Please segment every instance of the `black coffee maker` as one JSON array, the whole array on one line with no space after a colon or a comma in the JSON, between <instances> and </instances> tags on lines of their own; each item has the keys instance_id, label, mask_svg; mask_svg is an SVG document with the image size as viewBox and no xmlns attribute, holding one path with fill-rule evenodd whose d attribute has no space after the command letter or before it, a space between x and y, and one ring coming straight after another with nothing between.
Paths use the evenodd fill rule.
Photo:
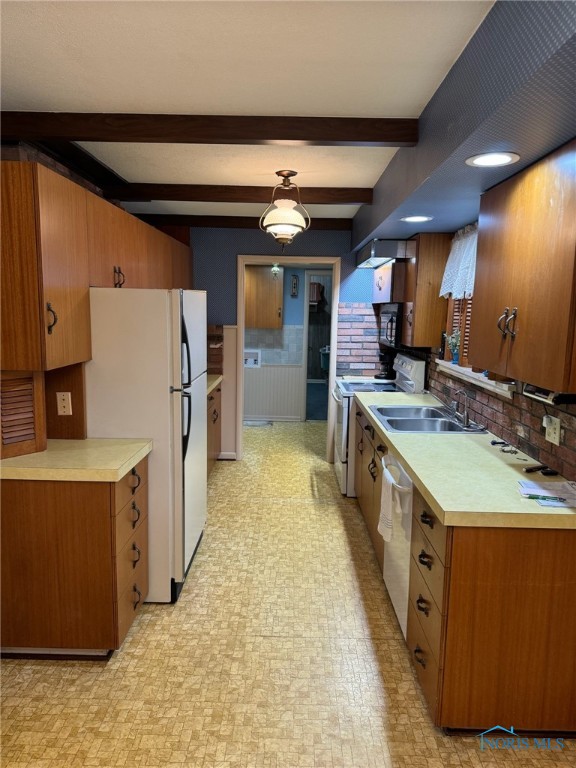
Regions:
<instances>
[{"instance_id":1,"label":"black coffee maker","mask_svg":"<svg viewBox=\"0 0 576 768\"><path fill-rule=\"evenodd\" d=\"M381 379L392 380L396 378L396 373L393 367L395 356L395 351L388 349L384 345L380 345L379 362L380 360L380 371L375 376L376 379Z\"/></svg>"}]
</instances>

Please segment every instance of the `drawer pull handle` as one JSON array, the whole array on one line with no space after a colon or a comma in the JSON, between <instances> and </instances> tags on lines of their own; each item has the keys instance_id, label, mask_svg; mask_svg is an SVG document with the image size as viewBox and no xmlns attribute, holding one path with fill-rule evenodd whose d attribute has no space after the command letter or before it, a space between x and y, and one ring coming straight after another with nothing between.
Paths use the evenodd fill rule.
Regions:
<instances>
[{"instance_id":1,"label":"drawer pull handle","mask_svg":"<svg viewBox=\"0 0 576 768\"><path fill-rule=\"evenodd\" d=\"M357 448L360 453L363 453L363 442L362 437L357 445Z\"/></svg>"},{"instance_id":2,"label":"drawer pull handle","mask_svg":"<svg viewBox=\"0 0 576 768\"><path fill-rule=\"evenodd\" d=\"M417 610L421 612L428 618L430 611L429 607L429 603L420 593L416 601Z\"/></svg>"},{"instance_id":3,"label":"drawer pull handle","mask_svg":"<svg viewBox=\"0 0 576 768\"><path fill-rule=\"evenodd\" d=\"M374 460L373 458L368 466L368 470L373 480L375 481L377 476L376 468L376 464Z\"/></svg>"},{"instance_id":4,"label":"drawer pull handle","mask_svg":"<svg viewBox=\"0 0 576 768\"><path fill-rule=\"evenodd\" d=\"M135 554L136 554L136 558L132 562L133 568L136 568L137 563L140 561L141 557L141 551L139 547L138 547L136 543L132 543L132 549Z\"/></svg>"},{"instance_id":5,"label":"drawer pull handle","mask_svg":"<svg viewBox=\"0 0 576 768\"><path fill-rule=\"evenodd\" d=\"M52 315L52 322L48 323L47 332L50 336L52 334L54 326L58 323L58 317L55 311L54 311L50 302L46 303L46 311Z\"/></svg>"},{"instance_id":6,"label":"drawer pull handle","mask_svg":"<svg viewBox=\"0 0 576 768\"><path fill-rule=\"evenodd\" d=\"M421 648L417 645L413 652L414 653L415 661L421 665L424 669L426 668L425 653Z\"/></svg>"},{"instance_id":7,"label":"drawer pull handle","mask_svg":"<svg viewBox=\"0 0 576 768\"><path fill-rule=\"evenodd\" d=\"M136 610L139 604L141 603L142 599L142 595L136 584L134 584L133 587L133 592L137 594L137 598L133 605L134 610Z\"/></svg>"},{"instance_id":8,"label":"drawer pull handle","mask_svg":"<svg viewBox=\"0 0 576 768\"><path fill-rule=\"evenodd\" d=\"M418 556L418 560L420 564L431 570L433 562L433 557L425 552L425 550L421 550L420 554Z\"/></svg>"},{"instance_id":9,"label":"drawer pull handle","mask_svg":"<svg viewBox=\"0 0 576 768\"><path fill-rule=\"evenodd\" d=\"M137 471L134 467L131 471L132 476L136 478L137 482L135 486L133 487L132 488L132 494L134 495L139 487L140 487L142 480L141 476L140 476Z\"/></svg>"},{"instance_id":10,"label":"drawer pull handle","mask_svg":"<svg viewBox=\"0 0 576 768\"><path fill-rule=\"evenodd\" d=\"M364 428L365 431L374 439L375 432L372 426L368 425L367 424Z\"/></svg>"},{"instance_id":11,"label":"drawer pull handle","mask_svg":"<svg viewBox=\"0 0 576 768\"><path fill-rule=\"evenodd\" d=\"M429 526L431 530L432 529L434 528L434 518L425 511L423 511L420 516L420 520L423 525Z\"/></svg>"},{"instance_id":12,"label":"drawer pull handle","mask_svg":"<svg viewBox=\"0 0 576 768\"><path fill-rule=\"evenodd\" d=\"M379 453L385 454L387 453L387 449L385 445L379 444L376 449Z\"/></svg>"},{"instance_id":13,"label":"drawer pull handle","mask_svg":"<svg viewBox=\"0 0 576 768\"><path fill-rule=\"evenodd\" d=\"M140 519L141 515L141 511L134 501L133 500L131 507L132 511L135 512L135 517L132 521L132 528L134 529Z\"/></svg>"}]
</instances>

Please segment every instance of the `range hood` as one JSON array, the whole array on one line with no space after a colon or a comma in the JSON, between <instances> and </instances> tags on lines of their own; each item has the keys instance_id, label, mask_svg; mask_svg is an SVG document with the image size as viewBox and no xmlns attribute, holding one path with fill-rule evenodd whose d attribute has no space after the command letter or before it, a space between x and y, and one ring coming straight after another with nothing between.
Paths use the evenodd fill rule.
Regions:
<instances>
[{"instance_id":1,"label":"range hood","mask_svg":"<svg viewBox=\"0 0 576 768\"><path fill-rule=\"evenodd\" d=\"M388 262L398 259L406 258L407 245L407 241L403 240L396 240L374 239L357 252L356 257L356 268L370 268L374 269Z\"/></svg>"}]
</instances>

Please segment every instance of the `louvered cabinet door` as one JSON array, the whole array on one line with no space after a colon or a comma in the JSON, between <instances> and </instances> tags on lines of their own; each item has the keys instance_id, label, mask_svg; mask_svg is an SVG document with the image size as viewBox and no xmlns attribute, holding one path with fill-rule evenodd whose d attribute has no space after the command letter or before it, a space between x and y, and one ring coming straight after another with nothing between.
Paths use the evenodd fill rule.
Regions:
<instances>
[{"instance_id":1,"label":"louvered cabinet door","mask_svg":"<svg viewBox=\"0 0 576 768\"><path fill-rule=\"evenodd\" d=\"M46 433L44 387L44 378L42 372L11 372L3 371L1 375L1 407L0 411L1 445L0 458L7 458L46 450Z\"/></svg>"}]
</instances>

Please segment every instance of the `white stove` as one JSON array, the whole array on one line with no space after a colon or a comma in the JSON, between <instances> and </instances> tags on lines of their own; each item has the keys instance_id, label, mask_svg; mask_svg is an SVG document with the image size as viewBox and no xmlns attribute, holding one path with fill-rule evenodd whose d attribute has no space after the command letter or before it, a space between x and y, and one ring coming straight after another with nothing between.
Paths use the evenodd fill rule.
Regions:
<instances>
[{"instance_id":1,"label":"white stove","mask_svg":"<svg viewBox=\"0 0 576 768\"><path fill-rule=\"evenodd\" d=\"M356 496L354 488L354 450L350 443L350 426L353 412L351 406L353 397L356 392L396 392L419 393L424 391L425 379L425 362L399 353L393 364L397 379L392 380L369 377L346 376L337 378L332 395L337 403L337 413L335 433L334 467L342 493L348 496Z\"/></svg>"}]
</instances>

